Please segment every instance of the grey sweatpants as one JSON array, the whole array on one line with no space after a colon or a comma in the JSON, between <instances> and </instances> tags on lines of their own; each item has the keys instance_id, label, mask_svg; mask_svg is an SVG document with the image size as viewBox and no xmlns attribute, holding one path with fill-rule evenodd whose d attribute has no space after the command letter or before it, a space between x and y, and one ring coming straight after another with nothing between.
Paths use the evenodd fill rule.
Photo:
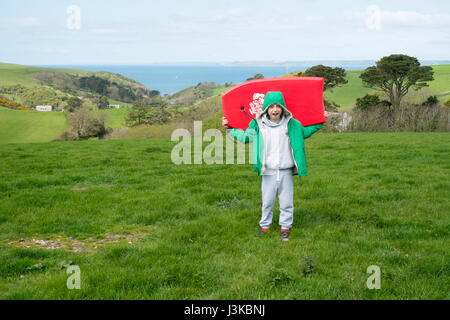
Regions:
<instances>
[{"instance_id":1,"label":"grey sweatpants","mask_svg":"<svg viewBox=\"0 0 450 320\"><path fill-rule=\"evenodd\" d=\"M274 175L262 175L262 217L260 221L260 226L263 228L269 228L272 222L274 205L277 194L278 194L280 209L279 223L282 229L291 229L293 221L293 214L294 210L293 201L293 192L294 194L293 182L292 169L282 169L277 171Z\"/></svg>"}]
</instances>

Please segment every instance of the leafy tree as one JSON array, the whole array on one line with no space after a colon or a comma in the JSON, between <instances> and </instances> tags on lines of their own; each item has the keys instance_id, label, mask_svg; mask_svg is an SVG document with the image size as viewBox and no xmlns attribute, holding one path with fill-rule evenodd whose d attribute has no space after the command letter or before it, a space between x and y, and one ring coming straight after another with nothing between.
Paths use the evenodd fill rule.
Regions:
<instances>
[{"instance_id":1,"label":"leafy tree","mask_svg":"<svg viewBox=\"0 0 450 320\"><path fill-rule=\"evenodd\" d=\"M149 113L150 109L148 105L146 105L145 101L141 99L133 103L132 107L127 109L129 110L128 111L125 119L127 124L129 125L140 124L144 123L144 122L147 117Z\"/></svg>"},{"instance_id":2,"label":"leafy tree","mask_svg":"<svg viewBox=\"0 0 450 320\"><path fill-rule=\"evenodd\" d=\"M348 83L345 70L342 68L337 67L333 68L328 66L321 65L317 65L305 70L307 71L297 73L297 76L308 77L320 77L324 78L324 91L331 90L336 87ZM340 106L334 102L324 99L325 109L329 111L336 111Z\"/></svg>"},{"instance_id":3,"label":"leafy tree","mask_svg":"<svg viewBox=\"0 0 450 320\"><path fill-rule=\"evenodd\" d=\"M329 111L336 112L340 106L340 105L331 100L323 99L325 110Z\"/></svg>"},{"instance_id":4,"label":"leafy tree","mask_svg":"<svg viewBox=\"0 0 450 320\"><path fill-rule=\"evenodd\" d=\"M149 97L152 98L160 96L160 91L156 90L150 90Z\"/></svg>"},{"instance_id":5,"label":"leafy tree","mask_svg":"<svg viewBox=\"0 0 450 320\"><path fill-rule=\"evenodd\" d=\"M372 66L366 69L360 76L365 86L372 88L379 89L385 93L394 108L399 106L402 99L408 92L411 87L416 90L418 90L423 87L428 86L427 81L433 81L433 72L431 67L427 66L421 66L417 58L401 54L394 54L382 58L376 62L376 66Z\"/></svg>"},{"instance_id":6,"label":"leafy tree","mask_svg":"<svg viewBox=\"0 0 450 320\"><path fill-rule=\"evenodd\" d=\"M341 85L348 83L346 79L346 73L344 69L338 67L334 68L327 66L321 65L317 65L307 69L305 72L297 74L300 76L313 77L320 77L324 78L324 91L328 90Z\"/></svg>"},{"instance_id":7,"label":"leafy tree","mask_svg":"<svg viewBox=\"0 0 450 320\"><path fill-rule=\"evenodd\" d=\"M83 103L82 100L77 97L72 97L67 100L67 106L70 112L72 112L80 107L81 107L82 103Z\"/></svg>"},{"instance_id":8,"label":"leafy tree","mask_svg":"<svg viewBox=\"0 0 450 320\"><path fill-rule=\"evenodd\" d=\"M259 73L256 74L252 77L245 80L247 81L259 79L264 79L264 78L263 74Z\"/></svg>"},{"instance_id":9,"label":"leafy tree","mask_svg":"<svg viewBox=\"0 0 450 320\"><path fill-rule=\"evenodd\" d=\"M118 93L120 97L120 99L127 99L133 101L137 99L138 98L135 94L131 88L127 87L120 86L119 88L118 86Z\"/></svg>"},{"instance_id":10,"label":"leafy tree","mask_svg":"<svg viewBox=\"0 0 450 320\"><path fill-rule=\"evenodd\" d=\"M109 104L109 101L107 97L105 96L103 96L99 98L97 102L98 109L104 109L108 108Z\"/></svg>"},{"instance_id":11,"label":"leafy tree","mask_svg":"<svg viewBox=\"0 0 450 320\"><path fill-rule=\"evenodd\" d=\"M146 123L149 124L163 124L169 121L171 116L171 114L168 109L167 107L167 103L164 99L159 99L159 100L153 103L152 102L151 108L152 107L151 113L147 116Z\"/></svg>"},{"instance_id":12,"label":"leafy tree","mask_svg":"<svg viewBox=\"0 0 450 320\"><path fill-rule=\"evenodd\" d=\"M78 83L79 81L79 87L88 90L88 91L97 93L103 95L107 95L108 91L108 87L110 86L110 82L108 80L92 75L93 76L88 76L79 78Z\"/></svg>"}]
</instances>

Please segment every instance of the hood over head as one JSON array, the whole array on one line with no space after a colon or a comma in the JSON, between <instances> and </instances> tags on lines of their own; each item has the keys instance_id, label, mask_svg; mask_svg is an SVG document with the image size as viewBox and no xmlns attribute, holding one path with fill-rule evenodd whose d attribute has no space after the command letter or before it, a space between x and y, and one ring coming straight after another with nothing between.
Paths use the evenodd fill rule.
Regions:
<instances>
[{"instance_id":1,"label":"hood over head","mask_svg":"<svg viewBox=\"0 0 450 320\"><path fill-rule=\"evenodd\" d=\"M259 119L263 117L263 115L267 115L268 107L273 104L277 104L281 106L283 109L283 118L288 119L292 117L292 113L288 110L285 103L284 98L282 93L277 91L270 91L265 95L264 102L262 108L262 112L257 115L255 119Z\"/></svg>"}]
</instances>

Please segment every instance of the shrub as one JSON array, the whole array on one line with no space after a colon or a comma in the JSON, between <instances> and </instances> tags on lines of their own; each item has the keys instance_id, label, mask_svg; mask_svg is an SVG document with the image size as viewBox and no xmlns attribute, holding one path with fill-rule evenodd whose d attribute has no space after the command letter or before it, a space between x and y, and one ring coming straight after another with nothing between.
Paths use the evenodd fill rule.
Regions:
<instances>
[{"instance_id":1,"label":"shrub","mask_svg":"<svg viewBox=\"0 0 450 320\"><path fill-rule=\"evenodd\" d=\"M12 101L0 95L0 106L2 106L10 109L21 110L32 110L29 108L21 106L18 102Z\"/></svg>"},{"instance_id":2,"label":"shrub","mask_svg":"<svg viewBox=\"0 0 450 320\"><path fill-rule=\"evenodd\" d=\"M337 112L340 105L339 105L333 101L325 99L323 99L324 103L325 110L333 112Z\"/></svg>"},{"instance_id":3,"label":"shrub","mask_svg":"<svg viewBox=\"0 0 450 320\"><path fill-rule=\"evenodd\" d=\"M372 106L377 105L381 103L381 101L378 95L376 94L372 95L370 94L366 94L365 96L356 99L356 108L361 109L359 110L364 110Z\"/></svg>"},{"instance_id":4,"label":"shrub","mask_svg":"<svg viewBox=\"0 0 450 320\"><path fill-rule=\"evenodd\" d=\"M72 112L81 107L83 102L82 100L77 97L72 97L67 100L67 106L69 111Z\"/></svg>"},{"instance_id":5,"label":"shrub","mask_svg":"<svg viewBox=\"0 0 450 320\"><path fill-rule=\"evenodd\" d=\"M68 114L68 129L55 140L80 140L87 139L91 137L95 137L102 138L112 130L105 128L105 114L101 113L95 113L91 112L87 106L84 106L71 113Z\"/></svg>"},{"instance_id":6,"label":"shrub","mask_svg":"<svg viewBox=\"0 0 450 320\"><path fill-rule=\"evenodd\" d=\"M54 89L48 88L29 88L22 93L21 97L24 105L33 108L38 105L48 105L57 106L61 101L61 100L58 94Z\"/></svg>"},{"instance_id":7,"label":"shrub","mask_svg":"<svg viewBox=\"0 0 450 320\"><path fill-rule=\"evenodd\" d=\"M256 74L252 77L246 79L246 81L254 80L259 79L264 79L264 78L263 74L259 73Z\"/></svg>"},{"instance_id":8,"label":"shrub","mask_svg":"<svg viewBox=\"0 0 450 320\"><path fill-rule=\"evenodd\" d=\"M433 96L429 96L426 101L421 104L424 106L431 106L435 105L439 103L439 101L435 95Z\"/></svg>"}]
</instances>

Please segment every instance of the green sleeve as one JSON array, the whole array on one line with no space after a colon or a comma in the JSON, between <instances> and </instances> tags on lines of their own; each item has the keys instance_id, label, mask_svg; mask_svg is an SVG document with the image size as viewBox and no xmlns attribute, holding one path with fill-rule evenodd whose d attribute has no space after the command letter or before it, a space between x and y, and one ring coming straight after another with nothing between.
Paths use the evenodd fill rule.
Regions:
<instances>
[{"instance_id":1,"label":"green sleeve","mask_svg":"<svg viewBox=\"0 0 450 320\"><path fill-rule=\"evenodd\" d=\"M312 136L312 134L313 134L321 128L323 127L323 124L316 124L318 125L314 125L303 127L303 133L304 139L306 139Z\"/></svg>"},{"instance_id":2,"label":"green sleeve","mask_svg":"<svg viewBox=\"0 0 450 320\"><path fill-rule=\"evenodd\" d=\"M238 129L232 128L234 129L229 130L229 134L236 140L246 144L247 143L252 142L254 138L256 135L256 127L257 125L255 120L252 120L249 125L249 127L245 130Z\"/></svg>"}]
</instances>

